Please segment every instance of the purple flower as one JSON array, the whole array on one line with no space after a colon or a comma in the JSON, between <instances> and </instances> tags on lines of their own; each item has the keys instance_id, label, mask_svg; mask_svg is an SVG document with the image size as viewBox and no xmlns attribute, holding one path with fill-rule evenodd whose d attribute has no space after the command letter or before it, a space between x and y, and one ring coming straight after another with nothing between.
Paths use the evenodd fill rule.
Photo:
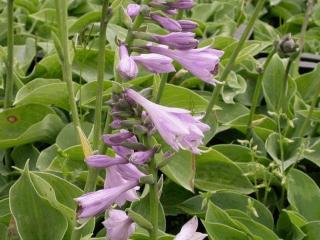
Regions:
<instances>
[{"instance_id":1,"label":"purple flower","mask_svg":"<svg viewBox=\"0 0 320 240\"><path fill-rule=\"evenodd\" d=\"M192 21L188 20L178 20L179 23L182 28L182 32L191 32L198 27L198 24Z\"/></svg>"},{"instance_id":2,"label":"purple flower","mask_svg":"<svg viewBox=\"0 0 320 240\"><path fill-rule=\"evenodd\" d=\"M171 15L176 15L178 13L177 9L166 9L168 10L163 10L166 14Z\"/></svg>"},{"instance_id":3,"label":"purple flower","mask_svg":"<svg viewBox=\"0 0 320 240\"><path fill-rule=\"evenodd\" d=\"M203 234L198 232L196 232L198 226L198 222L197 217L193 217L193 218L183 225L180 232L178 233L174 239L175 240L202 240L206 238L207 234Z\"/></svg>"},{"instance_id":4,"label":"purple flower","mask_svg":"<svg viewBox=\"0 0 320 240\"><path fill-rule=\"evenodd\" d=\"M129 16L133 19L134 18L138 15L139 15L141 7L139 6L141 5L135 4L128 4L127 8L127 12L128 16Z\"/></svg>"},{"instance_id":5,"label":"purple flower","mask_svg":"<svg viewBox=\"0 0 320 240\"><path fill-rule=\"evenodd\" d=\"M138 182L140 178L141 177L146 175L144 174L137 169L134 165L130 164L123 164L119 165L115 165L108 168L108 171L106 175L105 184L105 189L111 189L115 187L127 184L131 182L135 182L138 183ZM135 185L135 186L123 192L117 196L114 200L114 201L118 206L122 206L127 201L133 201L139 198L136 191L139 189L138 184Z\"/></svg>"},{"instance_id":6,"label":"purple flower","mask_svg":"<svg viewBox=\"0 0 320 240\"><path fill-rule=\"evenodd\" d=\"M97 168L107 168L114 165L123 164L128 163L128 160L120 156L115 156L114 158L106 155L93 155L86 158L86 162L90 167Z\"/></svg>"},{"instance_id":7,"label":"purple flower","mask_svg":"<svg viewBox=\"0 0 320 240\"><path fill-rule=\"evenodd\" d=\"M148 114L158 132L165 141L169 145L176 151L180 149L186 149L191 151L196 154L200 154L199 146L202 142L204 135L203 133L209 130L211 128L209 126L201 122L190 114L190 111L184 109L176 108L165 107L154 103L146 99L135 91L131 89L127 89L126 92L127 96L143 107Z\"/></svg>"},{"instance_id":8,"label":"purple flower","mask_svg":"<svg viewBox=\"0 0 320 240\"><path fill-rule=\"evenodd\" d=\"M111 146L117 146L126 141L134 136L134 134L126 130L120 130L120 132L115 134L107 134L103 135L103 139L105 143Z\"/></svg>"},{"instance_id":9,"label":"purple flower","mask_svg":"<svg viewBox=\"0 0 320 240\"><path fill-rule=\"evenodd\" d=\"M127 240L133 233L135 229L135 224L131 218L127 216L125 212L120 210L112 209L109 212L109 216L107 220L103 222L102 222L105 227L107 231L107 234L108 240Z\"/></svg>"},{"instance_id":10,"label":"purple flower","mask_svg":"<svg viewBox=\"0 0 320 240\"><path fill-rule=\"evenodd\" d=\"M194 4L193 0L178 0L174 2L167 2L165 5L171 8L176 9L190 9L192 8Z\"/></svg>"},{"instance_id":11,"label":"purple flower","mask_svg":"<svg viewBox=\"0 0 320 240\"><path fill-rule=\"evenodd\" d=\"M197 49L185 50L186 51L178 50L172 50L157 46L147 46L151 52L161 54L169 57L175 60L181 64L184 68L203 81L214 85L217 81L213 78L213 74L219 62L219 57L223 56L223 51L218 50L210 48L209 46Z\"/></svg>"},{"instance_id":12,"label":"purple flower","mask_svg":"<svg viewBox=\"0 0 320 240\"><path fill-rule=\"evenodd\" d=\"M152 19L158 23L164 28L169 31L174 32L178 32L182 31L182 29L178 21L175 20L167 17L162 16L155 14L150 14L151 19Z\"/></svg>"},{"instance_id":13,"label":"purple flower","mask_svg":"<svg viewBox=\"0 0 320 240\"><path fill-rule=\"evenodd\" d=\"M159 54L140 54L142 55L132 57L134 60L135 61L140 64L144 67L149 71L155 73L166 73L175 71L175 69L171 62L174 61L170 58Z\"/></svg>"},{"instance_id":14,"label":"purple flower","mask_svg":"<svg viewBox=\"0 0 320 240\"><path fill-rule=\"evenodd\" d=\"M190 32L175 32L165 35L157 35L153 36L153 39L162 44L169 46L170 48L183 50L192 49L198 46L198 40L195 39L195 34Z\"/></svg>"},{"instance_id":15,"label":"purple flower","mask_svg":"<svg viewBox=\"0 0 320 240\"><path fill-rule=\"evenodd\" d=\"M77 214L77 218L87 218L92 217L103 212L104 211L117 201L117 198L131 189L135 187L139 184L137 180L135 181L128 181L124 184L118 185L115 187L102 189L95 192L91 192L84 195L75 199L75 200L79 206Z\"/></svg>"},{"instance_id":16,"label":"purple flower","mask_svg":"<svg viewBox=\"0 0 320 240\"><path fill-rule=\"evenodd\" d=\"M128 51L124 44L121 44L119 47L119 54L120 60L117 67L117 70L120 75L123 79L128 80L132 79L136 77L138 73L138 68L134 60L129 56Z\"/></svg>"},{"instance_id":17,"label":"purple flower","mask_svg":"<svg viewBox=\"0 0 320 240\"><path fill-rule=\"evenodd\" d=\"M131 155L129 159L129 161L137 165L139 165L143 164L148 161L151 157L153 157L156 152L156 150L157 149L153 148L146 151L142 151L136 152Z\"/></svg>"}]
</instances>

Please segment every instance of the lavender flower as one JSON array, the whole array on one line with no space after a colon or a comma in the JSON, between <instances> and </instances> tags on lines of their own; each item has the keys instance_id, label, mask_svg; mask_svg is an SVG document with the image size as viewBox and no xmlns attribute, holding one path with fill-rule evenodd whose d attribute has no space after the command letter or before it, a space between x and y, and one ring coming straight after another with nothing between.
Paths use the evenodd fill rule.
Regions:
<instances>
[{"instance_id":1,"label":"lavender flower","mask_svg":"<svg viewBox=\"0 0 320 240\"><path fill-rule=\"evenodd\" d=\"M102 222L105 227L107 231L107 234L108 240L127 240L133 233L135 229L135 224L131 218L127 216L125 212L120 210L113 209L109 211L109 217L106 221Z\"/></svg>"},{"instance_id":2,"label":"lavender flower","mask_svg":"<svg viewBox=\"0 0 320 240\"><path fill-rule=\"evenodd\" d=\"M135 187L139 184L137 180L135 181L128 181L124 184L118 185L115 187L99 190L95 192L91 192L84 195L75 199L75 200L79 205L77 216L79 218L87 218L92 217L103 212L104 211L117 201L117 198L125 193L129 190Z\"/></svg>"},{"instance_id":3,"label":"lavender flower","mask_svg":"<svg viewBox=\"0 0 320 240\"><path fill-rule=\"evenodd\" d=\"M127 96L145 109L156 128L163 139L176 151L180 149L186 149L191 151L196 154L200 154L199 145L202 144L202 140L204 136L204 132L208 131L210 128L209 126L201 122L192 116L188 110L176 108L165 107L154 103L146 99L132 89L127 89L126 92Z\"/></svg>"},{"instance_id":4,"label":"lavender flower","mask_svg":"<svg viewBox=\"0 0 320 240\"><path fill-rule=\"evenodd\" d=\"M166 2L168 3L164 4L170 8L175 9L190 9L192 8L194 4L193 0L178 0L174 2Z\"/></svg>"},{"instance_id":5,"label":"lavender flower","mask_svg":"<svg viewBox=\"0 0 320 240\"><path fill-rule=\"evenodd\" d=\"M168 9L163 11L165 12L165 13L169 15L176 15L178 13L177 9Z\"/></svg>"},{"instance_id":6,"label":"lavender flower","mask_svg":"<svg viewBox=\"0 0 320 240\"><path fill-rule=\"evenodd\" d=\"M198 27L198 24L192 21L188 20L178 20L179 23L182 28L182 32L191 32Z\"/></svg>"},{"instance_id":7,"label":"lavender flower","mask_svg":"<svg viewBox=\"0 0 320 240\"><path fill-rule=\"evenodd\" d=\"M218 50L210 48L209 46L197 49L193 49L184 51L180 50L172 50L157 46L146 46L152 52L164 55L169 57L175 60L181 64L184 68L203 81L214 85L217 81L213 78L213 74L215 71L216 67L219 62L219 57L223 56L223 51Z\"/></svg>"},{"instance_id":8,"label":"lavender flower","mask_svg":"<svg viewBox=\"0 0 320 240\"><path fill-rule=\"evenodd\" d=\"M107 134L103 135L103 139L105 143L111 146L117 146L129 139L133 137L134 135L134 134L126 130L122 130L118 133L114 134Z\"/></svg>"},{"instance_id":9,"label":"lavender flower","mask_svg":"<svg viewBox=\"0 0 320 240\"><path fill-rule=\"evenodd\" d=\"M114 165L123 164L128 163L128 160L120 156L111 157L104 155L93 155L86 158L86 162L90 167L97 168L107 168Z\"/></svg>"},{"instance_id":10,"label":"lavender flower","mask_svg":"<svg viewBox=\"0 0 320 240\"><path fill-rule=\"evenodd\" d=\"M127 8L127 12L128 16L129 16L133 19L138 15L139 15L141 7L139 6L141 5L135 4L128 4Z\"/></svg>"},{"instance_id":11,"label":"lavender flower","mask_svg":"<svg viewBox=\"0 0 320 240\"><path fill-rule=\"evenodd\" d=\"M126 191L124 191L117 196L114 200L114 201L118 206L122 206L127 201L133 201L138 199L138 195L136 191L139 189L138 184L139 178L146 175L144 174L137 169L134 165L130 164L123 164L119 165L115 165L108 168L108 171L106 175L105 182L105 186L104 184L105 189L111 189L120 185L121 186L135 181L136 185Z\"/></svg>"},{"instance_id":12,"label":"lavender flower","mask_svg":"<svg viewBox=\"0 0 320 240\"><path fill-rule=\"evenodd\" d=\"M135 61L140 64L144 67L149 71L155 73L166 73L175 71L175 69L171 62L174 61L170 58L159 54L140 54L142 55L132 57L134 60Z\"/></svg>"},{"instance_id":13,"label":"lavender flower","mask_svg":"<svg viewBox=\"0 0 320 240\"><path fill-rule=\"evenodd\" d=\"M190 32L175 32L165 35L157 35L153 36L153 39L158 42L165 45L169 46L170 48L182 50L192 49L198 46L198 40L195 39L195 34Z\"/></svg>"},{"instance_id":14,"label":"lavender flower","mask_svg":"<svg viewBox=\"0 0 320 240\"><path fill-rule=\"evenodd\" d=\"M134 60L129 56L128 51L124 44L121 44L119 47L119 52L120 60L117 67L117 70L122 78L126 80L128 80L132 79L136 77L138 73L138 68Z\"/></svg>"},{"instance_id":15,"label":"lavender flower","mask_svg":"<svg viewBox=\"0 0 320 240\"><path fill-rule=\"evenodd\" d=\"M136 164L136 165L140 165L145 163L152 157L153 157L156 152L156 150L157 149L153 148L146 151L142 151L136 152L131 155L129 159L130 162Z\"/></svg>"},{"instance_id":16,"label":"lavender flower","mask_svg":"<svg viewBox=\"0 0 320 240\"><path fill-rule=\"evenodd\" d=\"M182 31L182 29L178 21L175 20L167 17L162 16L155 14L150 14L151 19L152 19L158 23L164 28L169 31L174 32L178 32Z\"/></svg>"},{"instance_id":17,"label":"lavender flower","mask_svg":"<svg viewBox=\"0 0 320 240\"><path fill-rule=\"evenodd\" d=\"M203 234L198 232L196 232L198 226L198 222L197 217L194 217L185 224L183 226L180 232L176 236L174 239L175 240L202 240L206 238L207 234Z\"/></svg>"}]
</instances>

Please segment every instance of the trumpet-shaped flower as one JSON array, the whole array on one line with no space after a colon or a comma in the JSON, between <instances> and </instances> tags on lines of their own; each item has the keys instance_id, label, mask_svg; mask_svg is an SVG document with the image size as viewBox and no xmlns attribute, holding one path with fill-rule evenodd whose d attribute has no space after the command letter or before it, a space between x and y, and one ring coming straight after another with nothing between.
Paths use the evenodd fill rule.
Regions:
<instances>
[{"instance_id":1,"label":"trumpet-shaped flower","mask_svg":"<svg viewBox=\"0 0 320 240\"><path fill-rule=\"evenodd\" d=\"M138 170L135 166L129 163L129 164L114 165L114 166L109 167L106 175L105 182L105 186L103 186L107 189L111 189L115 187L127 184L131 182L138 182L140 178L141 177L146 175L144 174ZM133 201L139 198L136 191L139 189L138 184L137 185L128 190L123 192L116 197L114 201L117 205L121 206L127 201Z\"/></svg>"},{"instance_id":2,"label":"trumpet-shaped flower","mask_svg":"<svg viewBox=\"0 0 320 240\"><path fill-rule=\"evenodd\" d=\"M175 70L174 66L172 65L172 61L174 61L170 58L159 54L153 54L142 54L138 56L134 56L132 57L136 62L140 64L144 67L149 71L155 73L163 73L174 72Z\"/></svg>"},{"instance_id":3,"label":"trumpet-shaped flower","mask_svg":"<svg viewBox=\"0 0 320 240\"><path fill-rule=\"evenodd\" d=\"M127 8L127 12L128 16L130 16L132 19L136 17L140 12L141 6L137 4L128 4Z\"/></svg>"},{"instance_id":4,"label":"trumpet-shaped flower","mask_svg":"<svg viewBox=\"0 0 320 240\"><path fill-rule=\"evenodd\" d=\"M155 21L164 28L169 31L174 32L178 32L182 31L182 29L178 21L175 20L167 17L162 16L155 14L150 14L151 19L153 19Z\"/></svg>"},{"instance_id":5,"label":"trumpet-shaped flower","mask_svg":"<svg viewBox=\"0 0 320 240\"><path fill-rule=\"evenodd\" d=\"M219 62L219 57L223 56L223 51L218 50L210 48L209 46L197 49L193 49L182 51L184 50L174 50L161 47L157 46L146 46L152 52L167 56L175 60L181 64L185 69L189 71L194 75L205 82L214 85L217 81L213 78L213 74Z\"/></svg>"},{"instance_id":6,"label":"trumpet-shaped flower","mask_svg":"<svg viewBox=\"0 0 320 240\"><path fill-rule=\"evenodd\" d=\"M165 35L157 35L153 36L153 39L162 44L169 46L170 48L182 50L192 49L198 46L199 41L195 39L195 34L190 32L175 32Z\"/></svg>"},{"instance_id":7,"label":"trumpet-shaped flower","mask_svg":"<svg viewBox=\"0 0 320 240\"><path fill-rule=\"evenodd\" d=\"M174 239L175 240L201 240L205 239L207 235L199 232L196 232L198 225L198 221L196 217L194 217L185 224L184 225L179 233L179 235L178 233Z\"/></svg>"},{"instance_id":8,"label":"trumpet-shaped flower","mask_svg":"<svg viewBox=\"0 0 320 240\"><path fill-rule=\"evenodd\" d=\"M135 78L138 74L138 69L137 65L130 55L129 57L128 51L125 45L123 44L122 43L119 47L119 54L120 60L117 67L117 70L119 74L123 79L128 80Z\"/></svg>"},{"instance_id":9,"label":"trumpet-shaped flower","mask_svg":"<svg viewBox=\"0 0 320 240\"><path fill-rule=\"evenodd\" d=\"M135 224L131 218L127 216L126 212L119 210L113 209L111 210L110 210L108 215L109 215L108 219L106 221L102 222L105 227L107 231L107 234L108 240L127 240L133 233L135 229Z\"/></svg>"},{"instance_id":10,"label":"trumpet-shaped flower","mask_svg":"<svg viewBox=\"0 0 320 240\"><path fill-rule=\"evenodd\" d=\"M103 139L105 143L111 146L117 146L126 141L134 136L134 134L126 130L121 130L120 132L113 134L107 134L103 135Z\"/></svg>"},{"instance_id":11,"label":"trumpet-shaped flower","mask_svg":"<svg viewBox=\"0 0 320 240\"><path fill-rule=\"evenodd\" d=\"M154 125L157 130L163 139L176 151L180 149L186 149L191 151L196 154L200 154L199 146L202 142L204 135L203 133L209 130L211 128L209 126L201 122L190 114L190 111L184 109L176 108L165 107L154 103L148 100L142 96L138 93L131 89L127 89L126 93L129 98L135 101L137 104L142 106L148 114Z\"/></svg>"},{"instance_id":12,"label":"trumpet-shaped flower","mask_svg":"<svg viewBox=\"0 0 320 240\"><path fill-rule=\"evenodd\" d=\"M179 23L182 28L182 32L191 32L198 27L198 24L192 21L188 20L178 20Z\"/></svg>"},{"instance_id":13,"label":"trumpet-shaped flower","mask_svg":"<svg viewBox=\"0 0 320 240\"><path fill-rule=\"evenodd\" d=\"M176 9L190 9L192 8L194 4L193 0L178 0L174 2L167 2L165 5L171 8Z\"/></svg>"},{"instance_id":14,"label":"trumpet-shaped flower","mask_svg":"<svg viewBox=\"0 0 320 240\"><path fill-rule=\"evenodd\" d=\"M133 181L128 181L123 184L119 185L115 187L102 189L95 192L91 192L84 195L75 199L79 206L77 214L77 218L87 218L92 217L101 213L104 211L117 201L118 198L128 191L134 188L139 184L137 180Z\"/></svg>"}]
</instances>

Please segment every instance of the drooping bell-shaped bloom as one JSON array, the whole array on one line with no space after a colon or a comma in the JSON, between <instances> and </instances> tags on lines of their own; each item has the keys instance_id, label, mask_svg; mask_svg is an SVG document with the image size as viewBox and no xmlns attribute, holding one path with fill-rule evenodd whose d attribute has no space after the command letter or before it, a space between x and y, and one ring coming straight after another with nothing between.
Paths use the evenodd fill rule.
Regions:
<instances>
[{"instance_id":1,"label":"drooping bell-shaped bloom","mask_svg":"<svg viewBox=\"0 0 320 240\"><path fill-rule=\"evenodd\" d=\"M219 58L223 55L224 52L219 50L213 49L208 46L203 48L193 49L182 51L184 50L177 50L167 49L162 47L156 46L146 46L152 52L164 55L169 57L175 60L181 64L184 68L200 79L207 83L214 85L217 81L213 78L213 74L219 62Z\"/></svg>"},{"instance_id":2,"label":"drooping bell-shaped bloom","mask_svg":"<svg viewBox=\"0 0 320 240\"><path fill-rule=\"evenodd\" d=\"M176 9L166 9L168 10L163 10L166 14L170 15L174 15L178 14L178 10Z\"/></svg>"},{"instance_id":3,"label":"drooping bell-shaped bloom","mask_svg":"<svg viewBox=\"0 0 320 240\"><path fill-rule=\"evenodd\" d=\"M156 150L157 149L153 148L146 151L141 151L135 152L130 156L129 161L134 164L139 165L141 165L145 163L152 157L153 157L156 152Z\"/></svg>"},{"instance_id":4,"label":"drooping bell-shaped bloom","mask_svg":"<svg viewBox=\"0 0 320 240\"><path fill-rule=\"evenodd\" d=\"M202 240L206 238L207 234L199 233L201 232L196 232L198 225L198 221L197 217L194 217L182 226L180 233L175 236L174 240Z\"/></svg>"},{"instance_id":5,"label":"drooping bell-shaped bloom","mask_svg":"<svg viewBox=\"0 0 320 240\"><path fill-rule=\"evenodd\" d=\"M129 16L133 19L134 18L138 15L139 15L141 7L140 5L136 4L128 4L127 8L127 12L128 16Z\"/></svg>"},{"instance_id":6,"label":"drooping bell-shaped bloom","mask_svg":"<svg viewBox=\"0 0 320 240\"><path fill-rule=\"evenodd\" d=\"M158 132L165 141L169 145L175 150L184 149L189 150L196 154L200 154L199 146L202 142L204 136L204 132L208 131L210 128L209 126L201 122L190 114L190 111L184 109L176 108L165 107L154 103L148 100L142 96L138 93L131 89L127 89L126 92L127 96L143 107L148 114Z\"/></svg>"},{"instance_id":7,"label":"drooping bell-shaped bloom","mask_svg":"<svg viewBox=\"0 0 320 240\"><path fill-rule=\"evenodd\" d=\"M169 31L174 32L178 32L182 31L182 29L178 21L175 20L167 17L162 16L155 14L150 14L151 19L153 19L155 21L164 28Z\"/></svg>"},{"instance_id":8,"label":"drooping bell-shaped bloom","mask_svg":"<svg viewBox=\"0 0 320 240\"><path fill-rule=\"evenodd\" d=\"M75 199L75 200L79 206L77 214L77 218L87 218L95 216L101 213L111 206L111 205L115 203L119 197L131 189L135 188L139 184L137 180L135 181L128 181L122 184L115 187L102 189L95 192L91 192L84 195Z\"/></svg>"},{"instance_id":9,"label":"drooping bell-shaped bloom","mask_svg":"<svg viewBox=\"0 0 320 240\"><path fill-rule=\"evenodd\" d=\"M166 2L168 3L164 4L170 8L175 9L191 9L194 5L194 4L193 0L178 0L174 2Z\"/></svg>"},{"instance_id":10,"label":"drooping bell-shaped bloom","mask_svg":"<svg viewBox=\"0 0 320 240\"><path fill-rule=\"evenodd\" d=\"M158 54L150 53L152 54L142 54L138 56L134 56L132 57L136 62L140 64L149 71L153 73L163 73L174 72L175 70L174 66L172 64L172 59L168 57Z\"/></svg>"},{"instance_id":11,"label":"drooping bell-shaped bloom","mask_svg":"<svg viewBox=\"0 0 320 240\"><path fill-rule=\"evenodd\" d=\"M189 32L175 32L165 35L154 35L153 38L156 41L160 43L168 46L173 49L185 50L190 49L196 48L198 45L199 41L194 38L196 34Z\"/></svg>"},{"instance_id":12,"label":"drooping bell-shaped bloom","mask_svg":"<svg viewBox=\"0 0 320 240\"><path fill-rule=\"evenodd\" d=\"M117 70L119 74L123 79L128 80L132 79L136 77L138 73L138 68L134 60L133 60L131 56L129 56L128 51L125 45L123 44L122 43L119 47L119 54L120 60L117 67Z\"/></svg>"},{"instance_id":13,"label":"drooping bell-shaped bloom","mask_svg":"<svg viewBox=\"0 0 320 240\"><path fill-rule=\"evenodd\" d=\"M111 146L116 146L121 145L121 144L134 136L134 134L126 130L120 130L120 132L113 134L107 134L103 135L103 139L105 143Z\"/></svg>"},{"instance_id":14,"label":"drooping bell-shaped bloom","mask_svg":"<svg viewBox=\"0 0 320 240\"><path fill-rule=\"evenodd\" d=\"M179 23L182 28L182 32L191 32L198 27L198 24L190 20L178 20Z\"/></svg>"},{"instance_id":15,"label":"drooping bell-shaped bloom","mask_svg":"<svg viewBox=\"0 0 320 240\"><path fill-rule=\"evenodd\" d=\"M135 186L128 190L123 192L116 197L114 201L118 206L122 206L127 201L133 201L138 199L138 195L136 191L139 190L138 184L139 178L146 175L144 174L138 170L135 166L129 163L130 164L127 164L115 165L108 168L105 180L105 186L104 184L105 189L111 189L115 187L127 184L131 182L135 182L136 184Z\"/></svg>"},{"instance_id":16,"label":"drooping bell-shaped bloom","mask_svg":"<svg viewBox=\"0 0 320 240\"><path fill-rule=\"evenodd\" d=\"M129 238L133 233L135 229L135 224L131 218L127 216L127 215L124 211L113 209L111 209L108 214L109 216L107 220L103 222L102 222L105 227L107 231L107 239L110 240L128 240Z\"/></svg>"},{"instance_id":17,"label":"drooping bell-shaped bloom","mask_svg":"<svg viewBox=\"0 0 320 240\"><path fill-rule=\"evenodd\" d=\"M92 155L86 158L86 162L90 167L95 168L107 168L114 165L123 164L128 163L128 160L120 156L111 157L106 155Z\"/></svg>"}]
</instances>

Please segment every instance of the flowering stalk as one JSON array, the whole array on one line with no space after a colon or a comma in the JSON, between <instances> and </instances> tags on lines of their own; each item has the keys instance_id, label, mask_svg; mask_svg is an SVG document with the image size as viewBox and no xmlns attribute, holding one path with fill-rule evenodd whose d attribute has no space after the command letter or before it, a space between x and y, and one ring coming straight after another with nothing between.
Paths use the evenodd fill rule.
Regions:
<instances>
[{"instance_id":1,"label":"flowering stalk","mask_svg":"<svg viewBox=\"0 0 320 240\"><path fill-rule=\"evenodd\" d=\"M63 57L62 61L63 73L63 78L67 85L69 100L69 102L72 114L72 118L75 128L76 133L77 131L77 127L80 127L80 122L78 114L77 106L74 98L75 94L73 85L72 76L72 65L69 53L68 32L68 28L64 26L67 21L67 2L63 0L55 0L56 10L57 16L60 41L62 48Z\"/></svg>"},{"instance_id":2,"label":"flowering stalk","mask_svg":"<svg viewBox=\"0 0 320 240\"><path fill-rule=\"evenodd\" d=\"M259 0L253 14L250 19L238 43L236 48L233 52L230 58L228 63L225 68L221 76L220 81L222 83L226 81L229 74L233 67L237 57L241 50L251 31L251 30L254 26L254 24L259 15L259 14L262 9L264 5L265 0ZM220 91L221 91L223 85L219 83L215 88L212 95L207 107L205 115L203 119L204 122L208 122L208 119L211 114L212 110L212 108L216 105Z\"/></svg>"},{"instance_id":3,"label":"flowering stalk","mask_svg":"<svg viewBox=\"0 0 320 240\"><path fill-rule=\"evenodd\" d=\"M158 219L158 203L159 199L158 192L158 170L156 166L155 158L153 157L152 157L149 163L149 167L150 173L153 177L153 183L149 185L149 193L150 209L151 223L153 227L151 232L150 233L150 239L153 240L157 240L158 238L158 230L159 226ZM149 140L147 136L145 139L145 143L148 147L149 145Z\"/></svg>"},{"instance_id":4,"label":"flowering stalk","mask_svg":"<svg viewBox=\"0 0 320 240\"><path fill-rule=\"evenodd\" d=\"M92 146L94 150L98 147L101 134L102 111L103 91L104 74L105 60L105 52L106 32L108 12L108 8L109 2L108 0L104 0L102 7L102 12L100 24L99 49L98 61L97 80L96 102L95 111L95 117L93 129L93 141ZM86 192L90 192L95 190L96 185L96 181L98 174L98 170L94 168L88 168L88 173L84 190ZM78 229L76 225L72 234L72 240L77 240L81 238L81 229ZM106 122L106 130L108 130L111 121L110 112L109 110ZM101 144L100 152L103 153L105 152L105 145Z\"/></svg>"},{"instance_id":5,"label":"flowering stalk","mask_svg":"<svg viewBox=\"0 0 320 240\"><path fill-rule=\"evenodd\" d=\"M304 20L303 24L301 28L299 42L299 52L297 57L295 66L294 73L296 72L298 73L300 58L304 48L305 41L305 37L307 29L309 23L309 19L311 16L313 11L314 1L315 0L308 0L307 3L307 8L305 12Z\"/></svg>"},{"instance_id":6,"label":"flowering stalk","mask_svg":"<svg viewBox=\"0 0 320 240\"><path fill-rule=\"evenodd\" d=\"M262 72L259 72L258 80L257 81L252 99L252 103L250 111L248 124L247 131L247 138L249 138L251 137L252 125L255 112L259 98L262 86L263 72L267 67L273 56L276 51L276 48L273 48L271 52L269 54L262 68Z\"/></svg>"},{"instance_id":7,"label":"flowering stalk","mask_svg":"<svg viewBox=\"0 0 320 240\"><path fill-rule=\"evenodd\" d=\"M102 14L100 24L99 47L98 63L97 76L96 102L95 109L95 117L93 131L93 141L92 145L93 149L97 149L99 144L101 133L102 118L103 90L104 77L105 57L105 52L106 32L108 13L108 8L109 2L108 0L104 0L102 7ZM97 170L93 168L89 168L88 177L86 183L85 190L86 192L93 191L95 187L97 175Z\"/></svg>"}]
</instances>

